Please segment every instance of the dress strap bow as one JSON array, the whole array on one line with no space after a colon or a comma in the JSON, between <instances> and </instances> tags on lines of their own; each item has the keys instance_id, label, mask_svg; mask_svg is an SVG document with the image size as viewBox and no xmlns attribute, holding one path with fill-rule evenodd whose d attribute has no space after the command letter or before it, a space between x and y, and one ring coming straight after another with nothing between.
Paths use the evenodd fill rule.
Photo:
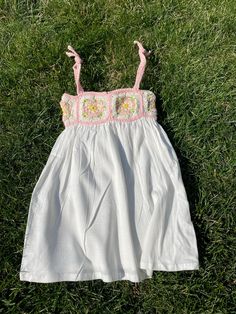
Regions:
<instances>
[{"instance_id":1,"label":"dress strap bow","mask_svg":"<svg viewBox=\"0 0 236 314\"><path fill-rule=\"evenodd\" d=\"M83 87L81 86L80 79L81 65L83 61L80 56L74 49L72 46L68 45L68 50L70 51L66 51L67 56L76 58L75 59L75 63L73 67L75 80L76 84L77 94L78 96L79 93L84 91Z\"/></svg>"},{"instance_id":2,"label":"dress strap bow","mask_svg":"<svg viewBox=\"0 0 236 314\"><path fill-rule=\"evenodd\" d=\"M135 89L139 89L140 84L145 70L147 60L146 59L151 53L152 52L151 50L147 51L139 41L135 40L134 43L135 44L137 44L139 48L139 51L140 63L137 71L136 78L134 86Z\"/></svg>"}]
</instances>

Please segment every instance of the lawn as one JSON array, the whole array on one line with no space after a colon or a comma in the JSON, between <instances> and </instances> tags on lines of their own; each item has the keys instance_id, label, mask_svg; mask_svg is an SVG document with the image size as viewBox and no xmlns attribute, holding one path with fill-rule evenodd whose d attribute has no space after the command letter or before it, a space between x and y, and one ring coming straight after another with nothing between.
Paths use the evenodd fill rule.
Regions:
<instances>
[{"instance_id":1,"label":"lawn","mask_svg":"<svg viewBox=\"0 0 236 314\"><path fill-rule=\"evenodd\" d=\"M235 271L235 190L236 142L235 138L236 112L236 6L234 0L189 0L143 1L139 0L55 1L2 1L0 6L1 76L0 84L1 96L0 144L1 148L1 262L1 313L136 313L213 314L236 313L235 286L236 282ZM81 82L86 90L104 91L133 86L139 59L133 40L139 40L152 52L140 88L152 90L157 96L158 121L166 131L177 153L190 205L191 216L196 233L199 252L200 267L199 271L166 272L154 271L153 278L137 284L127 281L105 283L100 280L77 282L66 282L45 284L22 282L18 279L28 210L31 194L50 152L51 148L64 127L61 120L60 97L65 92L76 94L72 67L74 62L64 54L68 45L74 47L84 60L81 72Z\"/></svg>"}]
</instances>

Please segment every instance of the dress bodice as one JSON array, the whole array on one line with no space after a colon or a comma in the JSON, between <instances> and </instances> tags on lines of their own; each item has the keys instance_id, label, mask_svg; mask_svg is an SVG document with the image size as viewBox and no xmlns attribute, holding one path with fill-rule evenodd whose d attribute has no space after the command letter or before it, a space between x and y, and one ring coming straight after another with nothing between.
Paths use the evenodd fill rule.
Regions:
<instances>
[{"instance_id":1,"label":"dress bodice","mask_svg":"<svg viewBox=\"0 0 236 314\"><path fill-rule=\"evenodd\" d=\"M61 98L60 104L63 113L62 118L65 127L78 123L83 124L91 124L104 123L110 121L117 121L126 122L135 120L141 117L157 118L156 101L156 96L152 91L146 90L135 90L131 88L126 89L119 89L108 92L82 92L81 94L74 96L64 93Z\"/></svg>"},{"instance_id":2,"label":"dress bodice","mask_svg":"<svg viewBox=\"0 0 236 314\"><path fill-rule=\"evenodd\" d=\"M77 95L70 95L66 93L63 94L60 101L60 105L63 113L62 118L65 127L76 124L98 124L112 121L127 122L135 120L142 117L152 118L157 119L156 100L156 96L152 91L139 89L140 83L143 76L146 64L146 57L150 55L151 51L146 51L140 42L134 41L138 45L139 49L140 63L137 71L135 83L132 88L122 88L110 91L99 92L91 91L84 91L84 90L80 82L80 75L82 60L77 52L69 45L68 48L69 52L66 52L67 55L75 58L75 63L73 67L75 80L77 89Z\"/></svg>"}]
</instances>

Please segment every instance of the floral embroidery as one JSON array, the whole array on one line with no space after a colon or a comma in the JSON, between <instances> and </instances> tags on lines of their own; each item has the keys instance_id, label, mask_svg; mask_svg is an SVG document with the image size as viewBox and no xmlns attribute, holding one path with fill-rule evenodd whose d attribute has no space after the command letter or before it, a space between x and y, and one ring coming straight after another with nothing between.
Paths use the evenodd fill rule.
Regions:
<instances>
[{"instance_id":1,"label":"floral embroidery","mask_svg":"<svg viewBox=\"0 0 236 314\"><path fill-rule=\"evenodd\" d=\"M139 103L137 98L136 95L132 95L122 94L124 95L114 96L113 97L113 103L112 101L113 109L113 116L117 118L127 119L132 117L138 114L139 110Z\"/></svg>"},{"instance_id":2,"label":"floral embroidery","mask_svg":"<svg viewBox=\"0 0 236 314\"><path fill-rule=\"evenodd\" d=\"M145 91L144 94L144 112L149 116L157 117L156 101L156 97L154 93L150 91Z\"/></svg>"},{"instance_id":3,"label":"floral embroidery","mask_svg":"<svg viewBox=\"0 0 236 314\"><path fill-rule=\"evenodd\" d=\"M63 120L67 120L68 119L72 116L72 112L71 107L69 103L62 100L61 99L60 104L62 110L63 116Z\"/></svg>"},{"instance_id":4,"label":"floral embroidery","mask_svg":"<svg viewBox=\"0 0 236 314\"><path fill-rule=\"evenodd\" d=\"M92 124L115 120L120 120L127 121L135 119L142 116L141 105L143 105L143 116L153 118L157 118L156 97L152 91L146 90L142 90L142 93L126 91L115 93L107 93L102 95L85 93L78 98L69 96L65 93L60 101L60 105L63 113L63 121L66 127L67 126L82 122L90 123Z\"/></svg>"},{"instance_id":5,"label":"floral embroidery","mask_svg":"<svg viewBox=\"0 0 236 314\"><path fill-rule=\"evenodd\" d=\"M152 110L156 108L155 105L155 96L153 94L149 93L148 96L148 111L154 111Z\"/></svg>"},{"instance_id":6,"label":"floral embroidery","mask_svg":"<svg viewBox=\"0 0 236 314\"><path fill-rule=\"evenodd\" d=\"M92 121L96 121L103 120L108 114L108 106L107 102L104 97L88 96L84 96L80 101L80 118L81 120Z\"/></svg>"}]
</instances>

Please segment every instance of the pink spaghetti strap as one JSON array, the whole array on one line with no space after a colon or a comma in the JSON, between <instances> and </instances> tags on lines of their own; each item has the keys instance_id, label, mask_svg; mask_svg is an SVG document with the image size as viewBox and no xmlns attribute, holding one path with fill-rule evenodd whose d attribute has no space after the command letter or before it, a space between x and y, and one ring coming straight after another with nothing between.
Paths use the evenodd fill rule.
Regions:
<instances>
[{"instance_id":1,"label":"pink spaghetti strap","mask_svg":"<svg viewBox=\"0 0 236 314\"><path fill-rule=\"evenodd\" d=\"M146 64L146 57L147 57L151 54L151 50L148 51L147 52L139 41L135 40L134 43L135 44L137 44L139 48L140 63L138 68L136 76L136 80L133 88L138 89L139 89L140 83L142 79L145 70Z\"/></svg>"},{"instance_id":2,"label":"pink spaghetti strap","mask_svg":"<svg viewBox=\"0 0 236 314\"><path fill-rule=\"evenodd\" d=\"M81 85L80 80L81 64L83 61L80 57L78 53L69 45L68 46L68 50L70 50L70 52L66 52L66 54L70 57L74 57L75 59L75 63L73 67L74 72L74 76L76 84L77 94L78 95L79 93L84 91L83 87Z\"/></svg>"}]
</instances>

